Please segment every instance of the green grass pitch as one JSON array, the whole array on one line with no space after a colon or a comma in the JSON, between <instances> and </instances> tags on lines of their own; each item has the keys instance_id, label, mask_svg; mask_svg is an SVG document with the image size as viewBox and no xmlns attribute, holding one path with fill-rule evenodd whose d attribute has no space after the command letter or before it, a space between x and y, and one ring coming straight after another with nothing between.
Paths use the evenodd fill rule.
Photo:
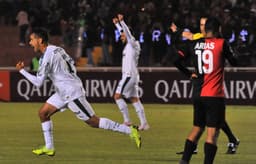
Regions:
<instances>
[{"instance_id":1,"label":"green grass pitch","mask_svg":"<svg viewBox=\"0 0 256 164\"><path fill-rule=\"evenodd\" d=\"M43 144L43 137L41 131L41 125L37 113L42 103L0 103L0 164L44 164L48 163L55 164L149 164L177 164L181 156L174 153L183 149L184 141L192 126L192 105L172 105L150 104L144 104L146 114L151 127L150 131L145 131L141 132L143 142L141 149L137 149L135 145L128 136L121 134L103 130L91 128L77 118L68 110L62 113L55 114L52 118L54 125L54 137L56 152L55 157L41 156L36 156L32 154L31 150L39 145ZM227 106L227 120L233 131L241 142L236 155L226 155L227 137L221 132L218 143L218 151L215 160L215 164L256 164L256 158L255 154L256 150L256 127L256 110L255 106ZM122 122L122 117L115 104L92 104L98 116L108 117L119 122ZM193 156L190 164L196 164L203 163L203 146L205 134L201 138L198 148L199 148L199 154ZM129 104L131 116L134 123L139 123L134 110Z\"/></svg>"}]
</instances>

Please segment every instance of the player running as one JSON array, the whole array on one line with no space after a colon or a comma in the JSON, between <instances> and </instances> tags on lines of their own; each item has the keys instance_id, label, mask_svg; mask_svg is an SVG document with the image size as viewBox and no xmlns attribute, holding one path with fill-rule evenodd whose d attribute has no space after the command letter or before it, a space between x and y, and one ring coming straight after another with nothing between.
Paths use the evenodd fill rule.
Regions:
<instances>
[{"instance_id":1,"label":"player running","mask_svg":"<svg viewBox=\"0 0 256 164\"><path fill-rule=\"evenodd\" d=\"M24 69L24 61L19 61L16 65L17 70L34 85L40 87L43 83L45 79L49 78L52 82L56 90L56 91L46 102L39 110L38 114L41 122L45 145L31 151L35 154L40 155L45 154L51 156L55 155L55 151L53 139L53 124L51 120L51 116L62 109L68 108L80 119L92 127L115 131L129 135L133 139L134 139L138 148L142 147L141 146L141 140L139 132L135 126L129 126L115 122L109 119L96 116L93 109L86 99L85 95L85 91L83 87L82 83L80 79L77 75L76 70L73 59L67 54L63 48L48 44L48 35L47 31L41 28L37 28L39 29L34 29L30 36L30 40L29 44L33 47L35 52L39 52L42 53L39 63L39 68L36 76L29 73Z\"/></svg>"}]
</instances>

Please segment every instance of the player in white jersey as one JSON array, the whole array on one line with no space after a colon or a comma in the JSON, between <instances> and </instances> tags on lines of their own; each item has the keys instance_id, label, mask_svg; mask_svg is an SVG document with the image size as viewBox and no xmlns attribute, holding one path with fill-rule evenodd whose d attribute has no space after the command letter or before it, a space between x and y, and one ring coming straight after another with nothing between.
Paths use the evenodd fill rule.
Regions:
<instances>
[{"instance_id":1,"label":"player in white jersey","mask_svg":"<svg viewBox=\"0 0 256 164\"><path fill-rule=\"evenodd\" d=\"M39 63L39 68L36 76L31 74L24 69L24 61L19 61L16 65L17 70L26 78L32 83L36 86L41 87L45 79L49 78L52 82L57 92L53 94L39 110L39 116L41 121L42 127L45 143L45 145L39 148L32 151L34 154L39 155L45 154L51 156L55 154L53 139L53 124L50 118L55 113L65 108L69 108L77 117L92 127L115 131L126 134L130 135L131 138L135 140L137 147L140 148L141 144L141 139L137 129L134 125L130 127L124 124L120 124L109 119L96 116L94 111L91 106L87 101L85 95L85 91L83 87L82 83L80 79L76 73L76 69L74 65L74 62L71 57L67 54L63 48L48 44L48 35L47 31L41 28L38 28L33 31L30 36L30 40L29 44L33 47L35 52L39 52L42 53Z\"/></svg>"},{"instance_id":2,"label":"player in white jersey","mask_svg":"<svg viewBox=\"0 0 256 164\"><path fill-rule=\"evenodd\" d=\"M120 80L116 90L115 93L114 97L115 101L123 116L124 122L124 124L129 125L131 125L131 118L130 120L127 104L123 98L124 97L130 99L131 102L134 107L139 118L140 122L139 130L147 130L149 129L149 125L146 119L145 115L144 108L139 98L138 91L139 75L137 66L140 53L140 45L138 41L133 37L129 29L123 19L123 15L119 14L118 13L117 18L113 18L113 22L121 34L121 39L125 46L122 53L122 79Z\"/></svg>"}]
</instances>

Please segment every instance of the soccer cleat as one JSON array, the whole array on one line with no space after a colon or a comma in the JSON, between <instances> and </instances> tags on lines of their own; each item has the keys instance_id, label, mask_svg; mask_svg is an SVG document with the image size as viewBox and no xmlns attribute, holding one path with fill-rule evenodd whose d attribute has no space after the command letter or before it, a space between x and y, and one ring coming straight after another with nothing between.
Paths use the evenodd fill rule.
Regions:
<instances>
[{"instance_id":1,"label":"soccer cleat","mask_svg":"<svg viewBox=\"0 0 256 164\"><path fill-rule=\"evenodd\" d=\"M148 130L150 127L148 123L146 123L144 124L139 126L138 130L143 131L144 130Z\"/></svg>"},{"instance_id":2,"label":"soccer cleat","mask_svg":"<svg viewBox=\"0 0 256 164\"><path fill-rule=\"evenodd\" d=\"M180 151L182 152L176 152L177 155L183 155L184 153L184 151ZM195 149L192 154L197 154L199 152L197 151L199 150Z\"/></svg>"},{"instance_id":3,"label":"soccer cleat","mask_svg":"<svg viewBox=\"0 0 256 164\"><path fill-rule=\"evenodd\" d=\"M137 148L141 148L141 138L137 127L135 126L130 126L131 131L130 135L131 139L133 139L135 141Z\"/></svg>"},{"instance_id":4,"label":"soccer cleat","mask_svg":"<svg viewBox=\"0 0 256 164\"><path fill-rule=\"evenodd\" d=\"M237 141L235 143L229 142L231 143L228 143L227 147L228 145L228 148L226 154L235 154L237 150L238 146L240 142L240 141L238 138Z\"/></svg>"},{"instance_id":5,"label":"soccer cleat","mask_svg":"<svg viewBox=\"0 0 256 164\"><path fill-rule=\"evenodd\" d=\"M55 150L53 149L48 149L44 146L42 146L36 149L32 150L33 153L37 155L45 155L43 154L50 156L54 156L55 154Z\"/></svg>"}]
</instances>

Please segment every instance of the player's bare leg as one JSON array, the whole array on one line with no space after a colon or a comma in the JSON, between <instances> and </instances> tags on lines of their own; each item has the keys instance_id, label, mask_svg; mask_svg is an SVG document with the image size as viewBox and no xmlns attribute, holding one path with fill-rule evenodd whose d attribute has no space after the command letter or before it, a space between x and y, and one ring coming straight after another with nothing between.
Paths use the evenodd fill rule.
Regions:
<instances>
[{"instance_id":1,"label":"player's bare leg","mask_svg":"<svg viewBox=\"0 0 256 164\"><path fill-rule=\"evenodd\" d=\"M198 127L193 127L190 134L189 134L188 138L191 142L192 140L194 144L195 144L193 152L193 154L197 154L198 153L197 146L198 141L203 133L204 132L204 128L200 127L202 128ZM182 155L184 154L184 149L183 151L178 152L175 154Z\"/></svg>"},{"instance_id":2,"label":"player's bare leg","mask_svg":"<svg viewBox=\"0 0 256 164\"><path fill-rule=\"evenodd\" d=\"M204 130L204 128L196 126L193 126L193 127L187 138L185 142L184 151L182 158L180 162L182 164L189 163L190 160L192 156L193 152L195 149L197 145L197 143Z\"/></svg>"},{"instance_id":3,"label":"player's bare leg","mask_svg":"<svg viewBox=\"0 0 256 164\"><path fill-rule=\"evenodd\" d=\"M42 128L45 144L45 145L33 150L32 152L37 155L40 155L45 154L51 156L52 156L55 154L53 138L53 125L51 120L50 119L51 116L58 111L57 108L48 103L45 103L40 109L38 113L39 117L41 121Z\"/></svg>"}]
</instances>

